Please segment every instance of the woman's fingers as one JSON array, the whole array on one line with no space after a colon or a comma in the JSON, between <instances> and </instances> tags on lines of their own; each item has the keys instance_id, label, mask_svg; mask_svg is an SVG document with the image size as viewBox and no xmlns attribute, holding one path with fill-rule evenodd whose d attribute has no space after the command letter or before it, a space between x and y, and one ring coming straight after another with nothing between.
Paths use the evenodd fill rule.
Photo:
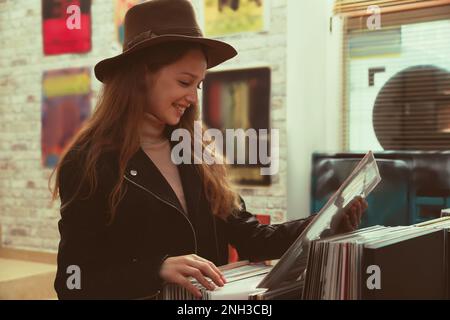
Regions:
<instances>
[{"instance_id":1,"label":"woman's fingers","mask_svg":"<svg viewBox=\"0 0 450 320\"><path fill-rule=\"evenodd\" d=\"M346 214L345 214L348 219L349 222L352 227L352 229L354 229L356 222L357 224L356 217L356 210L355 203L353 203L346 212Z\"/></svg>"},{"instance_id":2,"label":"woman's fingers","mask_svg":"<svg viewBox=\"0 0 450 320\"><path fill-rule=\"evenodd\" d=\"M364 211L368 208L368 204L366 200L361 197L357 197L348 204L346 208L339 226L339 232L347 232L355 230L359 227Z\"/></svg>"},{"instance_id":3,"label":"woman's fingers","mask_svg":"<svg viewBox=\"0 0 450 320\"><path fill-rule=\"evenodd\" d=\"M194 285L193 285L189 279L179 274L174 281L176 283L183 287L193 294L195 296L198 298L201 298L202 296L200 290Z\"/></svg>"},{"instance_id":4,"label":"woman's fingers","mask_svg":"<svg viewBox=\"0 0 450 320\"><path fill-rule=\"evenodd\" d=\"M215 289L214 285L208 281L200 270L193 267L187 266L185 266L181 272L185 277L187 276L195 278L201 285L207 289L211 290Z\"/></svg>"},{"instance_id":5,"label":"woman's fingers","mask_svg":"<svg viewBox=\"0 0 450 320\"><path fill-rule=\"evenodd\" d=\"M211 262L195 255L185 255L187 256L171 257L164 261L160 271L160 276L166 281L170 283L175 283L183 287L197 297L201 298L201 292L195 285L191 283L190 278L191 276L195 279L204 287L210 290L215 290L214 282L219 286L224 286L223 276L219 269Z\"/></svg>"},{"instance_id":6,"label":"woman's fingers","mask_svg":"<svg viewBox=\"0 0 450 320\"><path fill-rule=\"evenodd\" d=\"M361 222L361 220L364 213L368 208L368 204L366 200L364 198L360 197L358 199L359 210L358 213L358 226Z\"/></svg>"},{"instance_id":7,"label":"woman's fingers","mask_svg":"<svg viewBox=\"0 0 450 320\"><path fill-rule=\"evenodd\" d=\"M368 203L365 199L361 198L362 201L361 202L363 207L363 211L367 210L368 208Z\"/></svg>"},{"instance_id":8,"label":"woman's fingers","mask_svg":"<svg viewBox=\"0 0 450 320\"><path fill-rule=\"evenodd\" d=\"M349 217L354 230L355 229L358 228L361 222L362 216L364 212L368 207L367 201L361 197L357 197L350 206L346 213Z\"/></svg>"},{"instance_id":9,"label":"woman's fingers","mask_svg":"<svg viewBox=\"0 0 450 320\"><path fill-rule=\"evenodd\" d=\"M191 260L189 263L190 266L195 268L201 271L202 274L209 277L215 284L219 286L223 286L225 284L224 283L221 278L221 274L215 271L216 270L212 267L206 262L201 261L197 260Z\"/></svg>"},{"instance_id":10,"label":"woman's fingers","mask_svg":"<svg viewBox=\"0 0 450 320\"><path fill-rule=\"evenodd\" d=\"M349 215L344 215L344 221L342 223L342 232L346 232L353 231L354 229L352 225L351 218L350 219Z\"/></svg>"},{"instance_id":11,"label":"woman's fingers","mask_svg":"<svg viewBox=\"0 0 450 320\"><path fill-rule=\"evenodd\" d=\"M209 266L213 271L214 272L219 276L223 283L227 282L226 281L223 275L223 274L217 266L215 266L215 264L208 260L194 254L191 256L195 259L194 260L205 263L207 266L204 266L205 268L209 270L210 269L206 267Z\"/></svg>"},{"instance_id":12,"label":"woman's fingers","mask_svg":"<svg viewBox=\"0 0 450 320\"><path fill-rule=\"evenodd\" d=\"M361 200L359 199L355 202L354 219L355 220L353 220L355 228L357 228L359 226L361 218L362 213L362 209Z\"/></svg>"},{"instance_id":13,"label":"woman's fingers","mask_svg":"<svg viewBox=\"0 0 450 320\"><path fill-rule=\"evenodd\" d=\"M226 280L223 274L220 270L215 264L208 260L196 255L193 255L194 259L196 259L203 262L207 263L221 278L221 279L225 284L226 282Z\"/></svg>"}]
</instances>

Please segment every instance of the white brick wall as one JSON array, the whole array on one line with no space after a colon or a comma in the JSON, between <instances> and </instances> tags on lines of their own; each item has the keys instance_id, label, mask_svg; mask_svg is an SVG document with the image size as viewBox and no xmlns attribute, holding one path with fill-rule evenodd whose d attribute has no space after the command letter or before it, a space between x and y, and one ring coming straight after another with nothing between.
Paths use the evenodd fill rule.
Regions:
<instances>
[{"instance_id":1,"label":"white brick wall","mask_svg":"<svg viewBox=\"0 0 450 320\"><path fill-rule=\"evenodd\" d=\"M49 251L57 250L59 235L57 229L57 222L59 218L59 202L51 203L47 183L51 170L41 168L40 134L41 130L41 81L43 72L56 69L80 67L93 67L98 60L118 54L121 49L116 40L113 11L114 3L110 0L93 0L91 12L92 16L92 50L86 54L68 54L53 56L43 56L42 33L41 0L0 0L0 221L3 231L2 245L10 247L34 249ZM242 34L220 38L236 47L239 52L238 57L224 64L223 67L245 67L257 64L272 67L272 98L271 105L272 127L280 129L280 170L271 187L245 188L239 190L246 201L249 211L256 214L271 214L273 223L284 221L287 204L286 193L286 152L286 5L286 0L270 0L270 31L257 34ZM92 103L93 107L101 85L92 74ZM194 0L197 8L201 6L201 0Z\"/></svg>"}]
</instances>

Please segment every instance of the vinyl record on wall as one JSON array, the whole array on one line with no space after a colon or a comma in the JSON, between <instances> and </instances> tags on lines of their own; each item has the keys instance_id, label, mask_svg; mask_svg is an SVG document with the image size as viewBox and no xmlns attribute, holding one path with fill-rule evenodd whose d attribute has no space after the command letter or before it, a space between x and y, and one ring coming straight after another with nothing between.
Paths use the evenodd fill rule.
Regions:
<instances>
[{"instance_id":1,"label":"vinyl record on wall","mask_svg":"<svg viewBox=\"0 0 450 320\"><path fill-rule=\"evenodd\" d=\"M385 150L450 150L450 71L431 65L420 65L407 68L396 74L382 87L376 99L373 111L373 125L376 136L379 142Z\"/></svg>"}]
</instances>

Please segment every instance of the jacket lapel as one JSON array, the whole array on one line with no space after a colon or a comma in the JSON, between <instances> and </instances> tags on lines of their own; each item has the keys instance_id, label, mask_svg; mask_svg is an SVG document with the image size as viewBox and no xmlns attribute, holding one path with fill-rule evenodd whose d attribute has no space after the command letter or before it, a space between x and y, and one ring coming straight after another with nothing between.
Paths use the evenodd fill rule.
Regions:
<instances>
[{"instance_id":1,"label":"jacket lapel","mask_svg":"<svg viewBox=\"0 0 450 320\"><path fill-rule=\"evenodd\" d=\"M128 163L125 173L125 178L142 187L161 200L174 207L182 213L185 213L175 193L160 171L150 158L145 153L142 148L140 148L133 156Z\"/></svg>"},{"instance_id":2,"label":"jacket lapel","mask_svg":"<svg viewBox=\"0 0 450 320\"><path fill-rule=\"evenodd\" d=\"M170 185L155 164L146 154L141 147L128 163L125 173L126 178L137 184L165 202L171 205L183 213L184 210L178 198ZM177 166L180 176L189 214L191 218L197 215L202 187L200 177L194 166L189 164L181 164Z\"/></svg>"},{"instance_id":3,"label":"jacket lapel","mask_svg":"<svg viewBox=\"0 0 450 320\"><path fill-rule=\"evenodd\" d=\"M197 170L193 164L179 164L178 167L186 201L189 213L191 220L198 215L200 196L201 196L202 186L201 180L199 174Z\"/></svg>"}]
</instances>

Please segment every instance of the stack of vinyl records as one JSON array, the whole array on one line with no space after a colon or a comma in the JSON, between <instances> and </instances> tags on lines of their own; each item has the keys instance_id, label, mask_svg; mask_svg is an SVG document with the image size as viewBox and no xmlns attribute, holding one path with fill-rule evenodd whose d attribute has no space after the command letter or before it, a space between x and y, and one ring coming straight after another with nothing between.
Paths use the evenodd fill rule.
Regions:
<instances>
[{"instance_id":1,"label":"stack of vinyl records","mask_svg":"<svg viewBox=\"0 0 450 320\"><path fill-rule=\"evenodd\" d=\"M279 286L275 288L270 290L266 289L262 289L258 292L250 293L248 299L251 300L302 300L302 293L304 286L304 278L299 278L301 279L286 282Z\"/></svg>"},{"instance_id":2,"label":"stack of vinyl records","mask_svg":"<svg viewBox=\"0 0 450 320\"><path fill-rule=\"evenodd\" d=\"M417 227L429 228L442 229L449 229L450 227L450 215L446 215L440 218L427 221L414 225ZM449 210L450 210L450 209L446 209Z\"/></svg>"},{"instance_id":3,"label":"stack of vinyl records","mask_svg":"<svg viewBox=\"0 0 450 320\"><path fill-rule=\"evenodd\" d=\"M272 268L272 266L265 263L250 263L247 261L236 262L219 268L223 273L228 283L223 287L218 287L213 291L205 289L197 280L193 279L190 282L200 289L202 296L201 300L245 300L249 299L249 296L259 294L267 291L263 289L257 289L256 287L263 278ZM196 297L184 288L174 284L167 284L163 290L163 300L197 300Z\"/></svg>"},{"instance_id":4,"label":"stack of vinyl records","mask_svg":"<svg viewBox=\"0 0 450 320\"><path fill-rule=\"evenodd\" d=\"M351 300L358 299L443 299L447 298L447 278L448 261L447 254L448 232L441 230L450 227L450 218L414 226L386 227L376 226L359 230L354 232L312 241L309 252L305 283L303 294L303 299Z\"/></svg>"},{"instance_id":5,"label":"stack of vinyl records","mask_svg":"<svg viewBox=\"0 0 450 320\"><path fill-rule=\"evenodd\" d=\"M286 285L280 286L273 290L269 290L256 287L272 268L272 266L265 263L250 263L247 261L230 264L219 268L223 273L228 283L223 287L218 287L213 291L205 289L196 279L190 282L200 289L202 296L201 300L266 300L295 299L300 300L303 287L305 281L295 281ZM169 284L164 287L163 296L163 300L197 300L189 291L179 286L173 284Z\"/></svg>"}]
</instances>

